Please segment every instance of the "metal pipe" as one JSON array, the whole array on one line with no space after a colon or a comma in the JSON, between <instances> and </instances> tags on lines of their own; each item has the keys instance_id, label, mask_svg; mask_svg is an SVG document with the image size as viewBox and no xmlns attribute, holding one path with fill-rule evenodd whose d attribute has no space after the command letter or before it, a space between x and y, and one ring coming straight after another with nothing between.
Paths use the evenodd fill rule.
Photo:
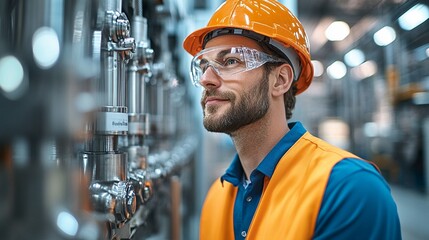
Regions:
<instances>
[{"instance_id":1,"label":"metal pipe","mask_svg":"<svg viewBox=\"0 0 429 240\"><path fill-rule=\"evenodd\" d=\"M143 112L143 110L139 101L141 96L139 95L143 95L145 94L139 91L141 88L138 86L141 85L141 84L138 78L138 75L136 69L131 69L128 74L128 87L127 92L128 102L127 106L129 111L129 113L139 113ZM144 83L143 85L143 91L144 89Z\"/></svg>"},{"instance_id":2,"label":"metal pipe","mask_svg":"<svg viewBox=\"0 0 429 240\"><path fill-rule=\"evenodd\" d=\"M119 153L112 153L108 154L89 152L82 155L83 161L83 167L82 165L83 174L92 182L98 182L121 181L126 181L128 175L127 170L127 166L126 155Z\"/></svg>"},{"instance_id":3,"label":"metal pipe","mask_svg":"<svg viewBox=\"0 0 429 240\"><path fill-rule=\"evenodd\" d=\"M100 7L106 11L114 11L121 12L122 10L122 1L120 0L104 0L100 2Z\"/></svg>"},{"instance_id":4,"label":"metal pipe","mask_svg":"<svg viewBox=\"0 0 429 240\"><path fill-rule=\"evenodd\" d=\"M104 93L105 99L103 103L108 106L122 106L120 99L121 99L121 95L119 90L120 88L118 76L118 66L120 65L120 61L118 58L118 54L114 52L103 52L102 57L102 69L103 69L101 77L101 82L102 92Z\"/></svg>"},{"instance_id":5,"label":"metal pipe","mask_svg":"<svg viewBox=\"0 0 429 240\"><path fill-rule=\"evenodd\" d=\"M132 4L133 4L134 11L134 15L137 16L143 16L143 0L133 0Z\"/></svg>"},{"instance_id":6,"label":"metal pipe","mask_svg":"<svg viewBox=\"0 0 429 240\"><path fill-rule=\"evenodd\" d=\"M125 65L131 57L135 47L134 39L130 37L130 24L125 14L121 13L121 1L104 0L100 2L97 13L104 16L97 16L97 20L103 20L97 23L98 28L93 33L93 49L100 49L100 76L98 80L98 90L100 94L99 103L99 108L90 127L91 134L85 145L84 152L80 155L83 178L90 180L89 188L93 210L102 214L107 214L105 220L113 224L114 228L110 229L112 233L119 229L118 224L129 220L136 211L136 198L132 184L128 179L128 162L127 153L122 151L119 147L119 136L128 135L128 111L125 105Z\"/></svg>"},{"instance_id":7,"label":"metal pipe","mask_svg":"<svg viewBox=\"0 0 429 240\"><path fill-rule=\"evenodd\" d=\"M180 211L181 207L182 189L182 185L178 176L172 176L170 180L171 194L171 238L169 239L176 240L180 240L181 238L181 232L182 224Z\"/></svg>"},{"instance_id":8,"label":"metal pipe","mask_svg":"<svg viewBox=\"0 0 429 240\"><path fill-rule=\"evenodd\" d=\"M118 139L116 136L110 135L94 135L91 139L86 142L85 148L87 151L96 152L110 153L115 152L118 145Z\"/></svg>"}]
</instances>

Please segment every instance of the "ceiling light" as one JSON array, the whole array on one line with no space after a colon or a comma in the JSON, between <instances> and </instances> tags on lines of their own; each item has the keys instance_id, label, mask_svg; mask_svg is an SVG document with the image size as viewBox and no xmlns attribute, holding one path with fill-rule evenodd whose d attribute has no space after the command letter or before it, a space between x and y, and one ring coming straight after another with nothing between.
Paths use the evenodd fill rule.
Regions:
<instances>
[{"instance_id":1,"label":"ceiling light","mask_svg":"<svg viewBox=\"0 0 429 240\"><path fill-rule=\"evenodd\" d=\"M323 64L319 61L315 60L310 61L312 62L314 69L314 77L319 77L323 74L324 70Z\"/></svg>"},{"instance_id":2,"label":"ceiling light","mask_svg":"<svg viewBox=\"0 0 429 240\"><path fill-rule=\"evenodd\" d=\"M429 17L429 8L425 5L420 3L415 5L402 15L398 19L400 27L405 30L411 30L427 20Z\"/></svg>"},{"instance_id":3,"label":"ceiling light","mask_svg":"<svg viewBox=\"0 0 429 240\"><path fill-rule=\"evenodd\" d=\"M352 49L352 50L345 54L344 59L345 63L349 66L351 67L355 67L359 65L365 61L365 57L363 52L359 49Z\"/></svg>"},{"instance_id":4,"label":"ceiling light","mask_svg":"<svg viewBox=\"0 0 429 240\"><path fill-rule=\"evenodd\" d=\"M325 31L325 35L328 40L333 41L340 41L347 37L348 36L350 32L350 28L348 24L342 21L336 21L332 23L331 23Z\"/></svg>"},{"instance_id":5,"label":"ceiling light","mask_svg":"<svg viewBox=\"0 0 429 240\"><path fill-rule=\"evenodd\" d=\"M47 27L41 27L35 32L33 36L32 43L33 54L35 61L41 69L47 69L51 67L55 64L59 57L60 53L60 48L58 36L54 29Z\"/></svg>"},{"instance_id":6,"label":"ceiling light","mask_svg":"<svg viewBox=\"0 0 429 240\"><path fill-rule=\"evenodd\" d=\"M0 94L12 100L17 100L25 94L28 89L28 78L25 73L24 67L20 61L15 57L11 55L5 56L0 58Z\"/></svg>"},{"instance_id":7,"label":"ceiling light","mask_svg":"<svg viewBox=\"0 0 429 240\"><path fill-rule=\"evenodd\" d=\"M358 80L359 80L367 78L372 76L376 74L378 69L377 70L377 65L375 61L369 60L371 61L367 61L358 66L351 69L351 73L357 81Z\"/></svg>"},{"instance_id":8,"label":"ceiling light","mask_svg":"<svg viewBox=\"0 0 429 240\"><path fill-rule=\"evenodd\" d=\"M394 29L388 26L385 26L376 32L373 36L373 38L376 44L380 46L386 46L393 42L396 38L396 33Z\"/></svg>"},{"instance_id":9,"label":"ceiling light","mask_svg":"<svg viewBox=\"0 0 429 240\"><path fill-rule=\"evenodd\" d=\"M413 101L414 104L419 105L424 105L429 104L429 93L427 92L416 92L418 93L414 93L412 97Z\"/></svg>"},{"instance_id":10,"label":"ceiling light","mask_svg":"<svg viewBox=\"0 0 429 240\"><path fill-rule=\"evenodd\" d=\"M364 124L364 128L363 126L365 136L370 137L376 137L378 134L379 130L378 125L374 122L368 122Z\"/></svg>"},{"instance_id":11,"label":"ceiling light","mask_svg":"<svg viewBox=\"0 0 429 240\"><path fill-rule=\"evenodd\" d=\"M57 217L57 225L60 230L70 236L75 236L78 231L79 224L75 217L71 214L67 212L61 212Z\"/></svg>"},{"instance_id":12,"label":"ceiling light","mask_svg":"<svg viewBox=\"0 0 429 240\"><path fill-rule=\"evenodd\" d=\"M16 57L12 56L7 56L0 59L0 89L1 89L6 92L13 92L17 90L23 82L24 78L24 71L22 66L20 62Z\"/></svg>"},{"instance_id":13,"label":"ceiling light","mask_svg":"<svg viewBox=\"0 0 429 240\"><path fill-rule=\"evenodd\" d=\"M344 63L340 61L336 61L329 66L327 68L327 72L330 77L334 79L340 79L346 75L347 71L347 69Z\"/></svg>"}]
</instances>

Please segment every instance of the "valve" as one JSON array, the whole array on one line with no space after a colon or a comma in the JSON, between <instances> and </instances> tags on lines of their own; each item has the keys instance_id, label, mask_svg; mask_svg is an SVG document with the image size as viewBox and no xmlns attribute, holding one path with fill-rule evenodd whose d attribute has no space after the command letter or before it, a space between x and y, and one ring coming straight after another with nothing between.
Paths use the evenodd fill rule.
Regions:
<instances>
[{"instance_id":1,"label":"valve","mask_svg":"<svg viewBox=\"0 0 429 240\"><path fill-rule=\"evenodd\" d=\"M136 47L134 38L130 37L130 23L125 13L120 13L116 11L106 11L106 21L107 25L106 34L108 34L108 40L106 44L106 51L117 51L123 60L127 61L133 57L133 53Z\"/></svg>"},{"instance_id":2,"label":"valve","mask_svg":"<svg viewBox=\"0 0 429 240\"><path fill-rule=\"evenodd\" d=\"M117 43L121 40L128 38L130 35L130 24L127 17L124 13L120 13L116 11L107 11L106 14L106 22L108 23L109 29L109 34L112 41Z\"/></svg>"},{"instance_id":3,"label":"valve","mask_svg":"<svg viewBox=\"0 0 429 240\"><path fill-rule=\"evenodd\" d=\"M90 189L94 210L97 212L106 214L110 215L109 221L117 223L125 222L125 221L130 219L135 214L137 207L137 201L133 186L130 182L123 182L95 182L90 185Z\"/></svg>"}]
</instances>

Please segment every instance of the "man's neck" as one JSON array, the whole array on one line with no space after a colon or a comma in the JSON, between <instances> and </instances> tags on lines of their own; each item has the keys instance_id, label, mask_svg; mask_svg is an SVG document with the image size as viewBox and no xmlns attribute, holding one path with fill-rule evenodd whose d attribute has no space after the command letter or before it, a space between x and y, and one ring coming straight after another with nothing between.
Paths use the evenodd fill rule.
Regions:
<instances>
[{"instance_id":1,"label":"man's neck","mask_svg":"<svg viewBox=\"0 0 429 240\"><path fill-rule=\"evenodd\" d=\"M231 135L247 179L249 179L251 173L260 163L278 142L289 130L286 120L279 122L270 121L263 118L256 122L243 127Z\"/></svg>"}]
</instances>

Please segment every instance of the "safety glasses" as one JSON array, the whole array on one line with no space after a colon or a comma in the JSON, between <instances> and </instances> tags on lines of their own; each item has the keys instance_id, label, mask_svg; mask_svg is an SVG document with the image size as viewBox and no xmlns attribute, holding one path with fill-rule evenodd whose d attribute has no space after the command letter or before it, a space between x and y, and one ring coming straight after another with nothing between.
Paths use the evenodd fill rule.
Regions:
<instances>
[{"instance_id":1,"label":"safety glasses","mask_svg":"<svg viewBox=\"0 0 429 240\"><path fill-rule=\"evenodd\" d=\"M208 48L201 51L194 56L191 62L191 68L190 72L192 81L195 86L201 86L200 81L202 76L210 66L217 75L224 79L232 76L236 74L252 70L257 68L268 62L282 62L287 63L287 60L272 56L254 49L238 46L219 46L217 47Z\"/></svg>"}]
</instances>

